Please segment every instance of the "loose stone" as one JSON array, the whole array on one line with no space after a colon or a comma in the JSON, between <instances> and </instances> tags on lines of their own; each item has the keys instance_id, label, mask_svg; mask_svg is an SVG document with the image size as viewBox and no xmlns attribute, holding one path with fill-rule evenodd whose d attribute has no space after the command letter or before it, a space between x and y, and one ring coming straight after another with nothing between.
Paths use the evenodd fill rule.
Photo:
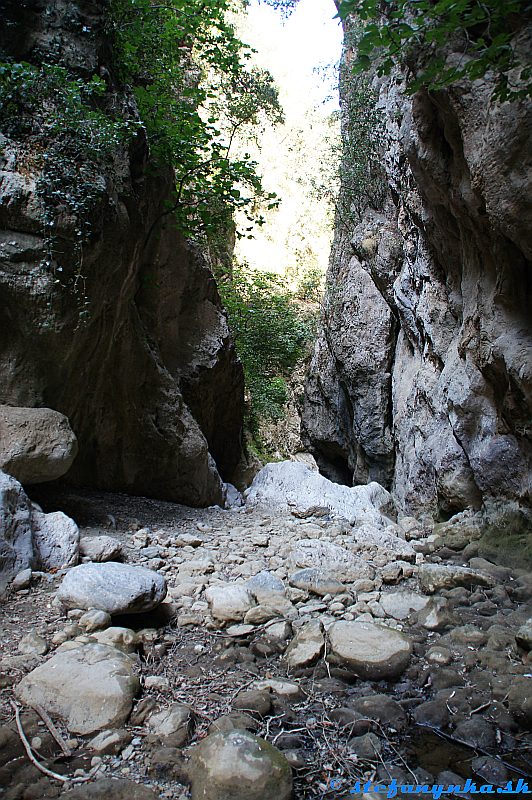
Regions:
<instances>
[{"instance_id":1,"label":"loose stone","mask_svg":"<svg viewBox=\"0 0 532 800\"><path fill-rule=\"evenodd\" d=\"M292 793L292 778L290 766L280 751L264 740L244 730L214 733L207 737L192 751L190 772L192 787L192 800L290 800Z\"/></svg>"}]
</instances>

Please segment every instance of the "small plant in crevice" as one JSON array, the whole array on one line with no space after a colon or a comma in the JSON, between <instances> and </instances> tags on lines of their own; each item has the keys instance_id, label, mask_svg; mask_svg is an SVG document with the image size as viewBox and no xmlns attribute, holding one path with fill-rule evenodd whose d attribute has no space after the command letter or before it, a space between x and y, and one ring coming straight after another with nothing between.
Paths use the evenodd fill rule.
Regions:
<instances>
[{"instance_id":1,"label":"small plant in crevice","mask_svg":"<svg viewBox=\"0 0 532 800\"><path fill-rule=\"evenodd\" d=\"M353 221L358 221L367 205L377 209L381 208L385 200L387 189L386 176L382 161L384 130L384 121L378 106L378 94L365 76L352 76L352 60L360 39L360 28L348 22L345 27L344 40L344 53L339 72L341 147L339 162L339 192L336 206L337 220L344 228L349 229Z\"/></svg>"}]
</instances>

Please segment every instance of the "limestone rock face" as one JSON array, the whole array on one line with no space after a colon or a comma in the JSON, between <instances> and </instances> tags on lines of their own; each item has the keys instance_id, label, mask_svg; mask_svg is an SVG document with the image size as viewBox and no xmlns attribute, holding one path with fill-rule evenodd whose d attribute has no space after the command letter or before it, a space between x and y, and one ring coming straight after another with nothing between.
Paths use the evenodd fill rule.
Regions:
<instances>
[{"instance_id":1,"label":"limestone rock face","mask_svg":"<svg viewBox=\"0 0 532 800\"><path fill-rule=\"evenodd\" d=\"M530 260L532 111L530 102L491 102L492 85L489 78L461 83L432 96L420 91L410 98L403 93L399 75L374 84L385 135L381 162L386 198L353 217L348 232L342 219L337 231L328 279L329 291L326 312L310 368L303 411L303 439L327 477L351 485L375 480L391 490L403 510L437 512L446 516L494 497L516 500L530 498L531 454L528 434L532 408L532 357Z\"/></svg>"},{"instance_id":2,"label":"limestone rock face","mask_svg":"<svg viewBox=\"0 0 532 800\"><path fill-rule=\"evenodd\" d=\"M0 406L0 469L8 473L24 484L34 484L53 480L65 474L72 464L78 450L76 438L71 428L67 417L49 408L17 408L9 406Z\"/></svg>"},{"instance_id":3,"label":"limestone rock face","mask_svg":"<svg viewBox=\"0 0 532 800\"><path fill-rule=\"evenodd\" d=\"M14 478L0 471L0 597L4 592L10 581L21 572L33 568L38 568L46 571L76 564L79 556L79 530L74 521L61 512L45 514L34 507L18 481Z\"/></svg>"},{"instance_id":4,"label":"limestone rock face","mask_svg":"<svg viewBox=\"0 0 532 800\"><path fill-rule=\"evenodd\" d=\"M64 605L70 608L98 609L113 614L142 613L156 608L165 598L167 591L166 581L160 574L142 567L122 564L117 562L95 563L90 562L73 568L67 573L58 589L58 597Z\"/></svg>"},{"instance_id":5,"label":"limestone rock face","mask_svg":"<svg viewBox=\"0 0 532 800\"><path fill-rule=\"evenodd\" d=\"M120 727L126 720L131 710L133 698L141 685L133 669L133 663L129 657L114 648L99 644L88 644L61 651L24 677L17 687L16 692L21 701L28 705L39 704L46 710L63 718L69 730L74 733L87 734L111 727Z\"/></svg>"},{"instance_id":6,"label":"limestone rock face","mask_svg":"<svg viewBox=\"0 0 532 800\"><path fill-rule=\"evenodd\" d=\"M282 753L266 741L244 730L233 730L209 735L191 752L192 800L289 800L292 796L292 777L289 765Z\"/></svg>"},{"instance_id":7,"label":"limestone rock face","mask_svg":"<svg viewBox=\"0 0 532 800\"><path fill-rule=\"evenodd\" d=\"M96 198L90 213L91 238L83 244L83 298L72 291L78 265L75 252L76 226L68 211L58 215L53 233L61 242L62 273L42 266L49 258L43 234L43 207L36 188L41 175L36 167L27 169L18 142L3 137L0 180L0 403L28 407L50 405L67 416L79 443L79 453L67 477L71 484L162 498L197 506L223 502L223 479L229 480L240 459L243 409L243 376L210 267L200 252L182 239L166 211L172 200L174 180L170 169L156 171L150 163L147 146L140 133L129 149L118 147L111 171L98 176ZM19 61L60 62L80 75L113 74L100 5L81 0L73 4L62 0L32 6L11 5L9 23L3 27L0 44L7 56ZM125 117L135 117L134 99L111 88L114 107L123 109Z\"/></svg>"}]
</instances>

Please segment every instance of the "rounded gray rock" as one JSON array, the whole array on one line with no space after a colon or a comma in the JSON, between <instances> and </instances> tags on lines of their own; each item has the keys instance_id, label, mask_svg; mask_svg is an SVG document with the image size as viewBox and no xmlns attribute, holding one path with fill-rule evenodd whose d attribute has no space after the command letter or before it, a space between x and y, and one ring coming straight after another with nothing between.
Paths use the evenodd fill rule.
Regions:
<instances>
[{"instance_id":1,"label":"rounded gray rock","mask_svg":"<svg viewBox=\"0 0 532 800\"><path fill-rule=\"evenodd\" d=\"M190 775L192 786L192 800L289 800L292 796L292 774L288 762L279 750L264 740L244 730L233 730L209 735L192 751Z\"/></svg>"},{"instance_id":2,"label":"rounded gray rock","mask_svg":"<svg viewBox=\"0 0 532 800\"><path fill-rule=\"evenodd\" d=\"M328 635L331 653L340 664L362 678L368 680L379 680L396 678L405 670L410 661L413 645L407 636L393 629L370 622L354 622L340 621L335 623L328 629Z\"/></svg>"},{"instance_id":3,"label":"rounded gray rock","mask_svg":"<svg viewBox=\"0 0 532 800\"><path fill-rule=\"evenodd\" d=\"M340 594L346 591L343 584L334 577L331 573L319 568L306 568L296 572L290 576L289 581L290 585L299 589L311 592L320 596Z\"/></svg>"},{"instance_id":4,"label":"rounded gray rock","mask_svg":"<svg viewBox=\"0 0 532 800\"><path fill-rule=\"evenodd\" d=\"M96 536L85 536L80 539L79 548L81 556L93 562L101 563L115 560L122 555L122 546L120 541L113 537L106 535L98 535Z\"/></svg>"},{"instance_id":5,"label":"rounded gray rock","mask_svg":"<svg viewBox=\"0 0 532 800\"><path fill-rule=\"evenodd\" d=\"M47 408L22 408L0 405L0 468L24 484L34 484L55 480L67 472L75 459L78 450L77 439L70 426L68 418L57 411Z\"/></svg>"},{"instance_id":6,"label":"rounded gray rock","mask_svg":"<svg viewBox=\"0 0 532 800\"><path fill-rule=\"evenodd\" d=\"M57 595L60 601L69 608L98 609L107 612L112 615L147 612L157 607L166 598L167 588L166 581L160 574L142 567L127 565L115 562L107 562L102 564L92 563L83 564L69 570L59 587Z\"/></svg>"},{"instance_id":7,"label":"rounded gray rock","mask_svg":"<svg viewBox=\"0 0 532 800\"><path fill-rule=\"evenodd\" d=\"M73 733L90 734L103 729L119 727L125 722L131 710L133 699L140 686L139 679L135 674L133 661L126 655L114 648L98 644L88 644L56 652L53 657L24 677L16 688L16 696L30 707L36 703L52 714L56 714L65 720L68 729Z\"/></svg>"}]
</instances>

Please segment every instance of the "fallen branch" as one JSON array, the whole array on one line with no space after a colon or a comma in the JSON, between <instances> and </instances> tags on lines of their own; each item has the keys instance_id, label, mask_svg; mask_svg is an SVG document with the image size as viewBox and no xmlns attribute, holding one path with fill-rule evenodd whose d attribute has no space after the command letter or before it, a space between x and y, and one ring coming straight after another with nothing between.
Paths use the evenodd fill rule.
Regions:
<instances>
[{"instance_id":1,"label":"fallen branch","mask_svg":"<svg viewBox=\"0 0 532 800\"><path fill-rule=\"evenodd\" d=\"M46 711L39 704L34 704L32 707L42 719L50 733L66 757L70 757L72 753L63 738Z\"/></svg>"},{"instance_id":2,"label":"fallen branch","mask_svg":"<svg viewBox=\"0 0 532 800\"><path fill-rule=\"evenodd\" d=\"M49 769L39 762L34 755L23 729L20 717L20 710L18 705L14 702L10 701L15 713L16 722L18 733L28 758L33 765L41 772L45 775L55 780L65 783L71 783L75 784L88 782L94 777L99 768L99 764L95 767L84 777L70 777L55 772Z\"/></svg>"}]
</instances>

